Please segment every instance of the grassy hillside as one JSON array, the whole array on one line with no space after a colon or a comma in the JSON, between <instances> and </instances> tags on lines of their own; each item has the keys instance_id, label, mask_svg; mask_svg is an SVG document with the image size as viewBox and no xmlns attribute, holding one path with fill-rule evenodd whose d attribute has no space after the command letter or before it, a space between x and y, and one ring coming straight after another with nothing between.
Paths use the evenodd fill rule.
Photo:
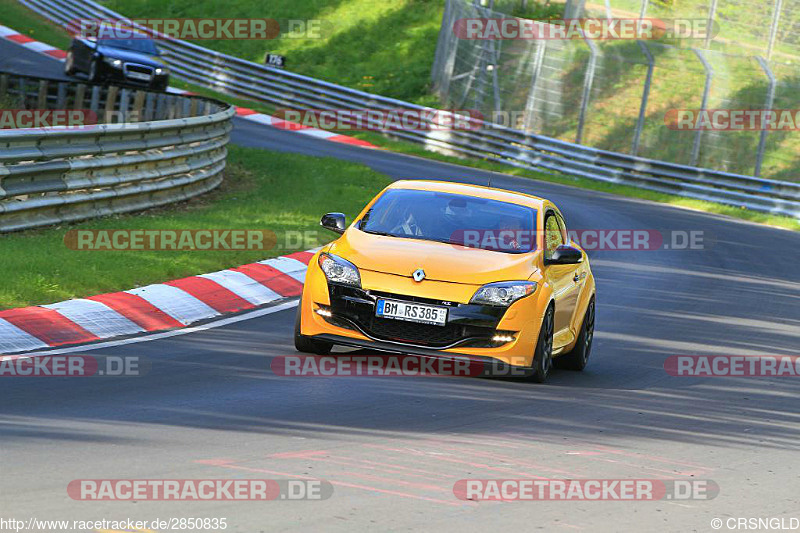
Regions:
<instances>
[{"instance_id":1,"label":"grassy hillside","mask_svg":"<svg viewBox=\"0 0 800 533\"><path fill-rule=\"evenodd\" d=\"M295 19L322 21L322 38L296 38L285 36L271 40L210 40L200 42L203 46L257 62L263 62L267 53L278 53L287 57L287 67L293 71L356 88L402 99L433 104L434 100L427 96L431 66L445 3L441 0L230 0L223 2L214 0L110 0L105 5L123 14L141 17L167 17L270 18L280 21Z\"/></svg>"}]
</instances>

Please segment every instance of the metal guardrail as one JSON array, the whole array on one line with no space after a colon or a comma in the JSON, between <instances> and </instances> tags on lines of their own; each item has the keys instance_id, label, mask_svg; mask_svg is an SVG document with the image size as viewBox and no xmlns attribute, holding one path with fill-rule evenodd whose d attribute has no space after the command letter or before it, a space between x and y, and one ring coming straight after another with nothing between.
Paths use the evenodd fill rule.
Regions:
<instances>
[{"instance_id":1,"label":"metal guardrail","mask_svg":"<svg viewBox=\"0 0 800 533\"><path fill-rule=\"evenodd\" d=\"M84 109L92 111L99 123L77 127L61 126L42 128L0 130L0 232L7 232L149 208L188 199L217 187L223 179L231 121L235 111L231 106L208 99L76 83L0 73L0 95L13 109Z\"/></svg>"},{"instance_id":2,"label":"metal guardrail","mask_svg":"<svg viewBox=\"0 0 800 533\"><path fill-rule=\"evenodd\" d=\"M476 129L443 131L436 128L387 132L396 137L423 144L428 148L490 160L517 167L558 172L655 191L742 207L758 211L800 218L800 184L771 180L671 163L597 149L488 123L476 123ZM285 108L300 109L396 110L435 111L429 108L341 86L283 70L276 69L210 50L185 41L165 39L159 43L174 74L187 81L225 93ZM18 0L23 4L49 19L65 26L80 18L127 20L123 16L89 0Z\"/></svg>"}]
</instances>

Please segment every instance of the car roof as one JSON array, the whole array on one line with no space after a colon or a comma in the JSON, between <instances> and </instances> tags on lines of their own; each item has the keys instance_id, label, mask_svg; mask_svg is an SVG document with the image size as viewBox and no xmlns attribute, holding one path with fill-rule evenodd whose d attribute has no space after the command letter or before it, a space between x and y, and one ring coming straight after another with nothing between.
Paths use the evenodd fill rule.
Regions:
<instances>
[{"instance_id":1,"label":"car roof","mask_svg":"<svg viewBox=\"0 0 800 533\"><path fill-rule=\"evenodd\" d=\"M533 208L538 210L552 204L545 199L524 193L479 185L429 180L399 180L390 185L387 189L405 189L422 190L465 195L517 204Z\"/></svg>"}]
</instances>

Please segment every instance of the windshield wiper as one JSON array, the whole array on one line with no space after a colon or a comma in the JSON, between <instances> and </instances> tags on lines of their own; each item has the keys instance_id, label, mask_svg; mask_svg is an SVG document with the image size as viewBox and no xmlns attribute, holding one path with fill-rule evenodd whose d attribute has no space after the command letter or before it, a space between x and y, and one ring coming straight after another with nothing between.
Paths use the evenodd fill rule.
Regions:
<instances>
[{"instance_id":1,"label":"windshield wiper","mask_svg":"<svg viewBox=\"0 0 800 533\"><path fill-rule=\"evenodd\" d=\"M375 235L384 236L397 237L397 235L391 234L387 232L378 231L372 230L361 230L366 233Z\"/></svg>"}]
</instances>

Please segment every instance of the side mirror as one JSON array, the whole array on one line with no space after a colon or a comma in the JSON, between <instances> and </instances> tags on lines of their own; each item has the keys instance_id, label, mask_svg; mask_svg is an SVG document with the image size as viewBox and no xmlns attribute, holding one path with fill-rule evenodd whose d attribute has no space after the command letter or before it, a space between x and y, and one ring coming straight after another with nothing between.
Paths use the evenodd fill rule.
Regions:
<instances>
[{"instance_id":1,"label":"side mirror","mask_svg":"<svg viewBox=\"0 0 800 533\"><path fill-rule=\"evenodd\" d=\"M560 245L553 253L550 259L545 260L545 264L569 265L581 263L583 259L583 253L578 249L568 245Z\"/></svg>"},{"instance_id":2,"label":"side mirror","mask_svg":"<svg viewBox=\"0 0 800 533\"><path fill-rule=\"evenodd\" d=\"M335 212L323 215L320 222L320 225L325 228L340 234L343 234L346 229L346 218L344 214Z\"/></svg>"}]
</instances>

